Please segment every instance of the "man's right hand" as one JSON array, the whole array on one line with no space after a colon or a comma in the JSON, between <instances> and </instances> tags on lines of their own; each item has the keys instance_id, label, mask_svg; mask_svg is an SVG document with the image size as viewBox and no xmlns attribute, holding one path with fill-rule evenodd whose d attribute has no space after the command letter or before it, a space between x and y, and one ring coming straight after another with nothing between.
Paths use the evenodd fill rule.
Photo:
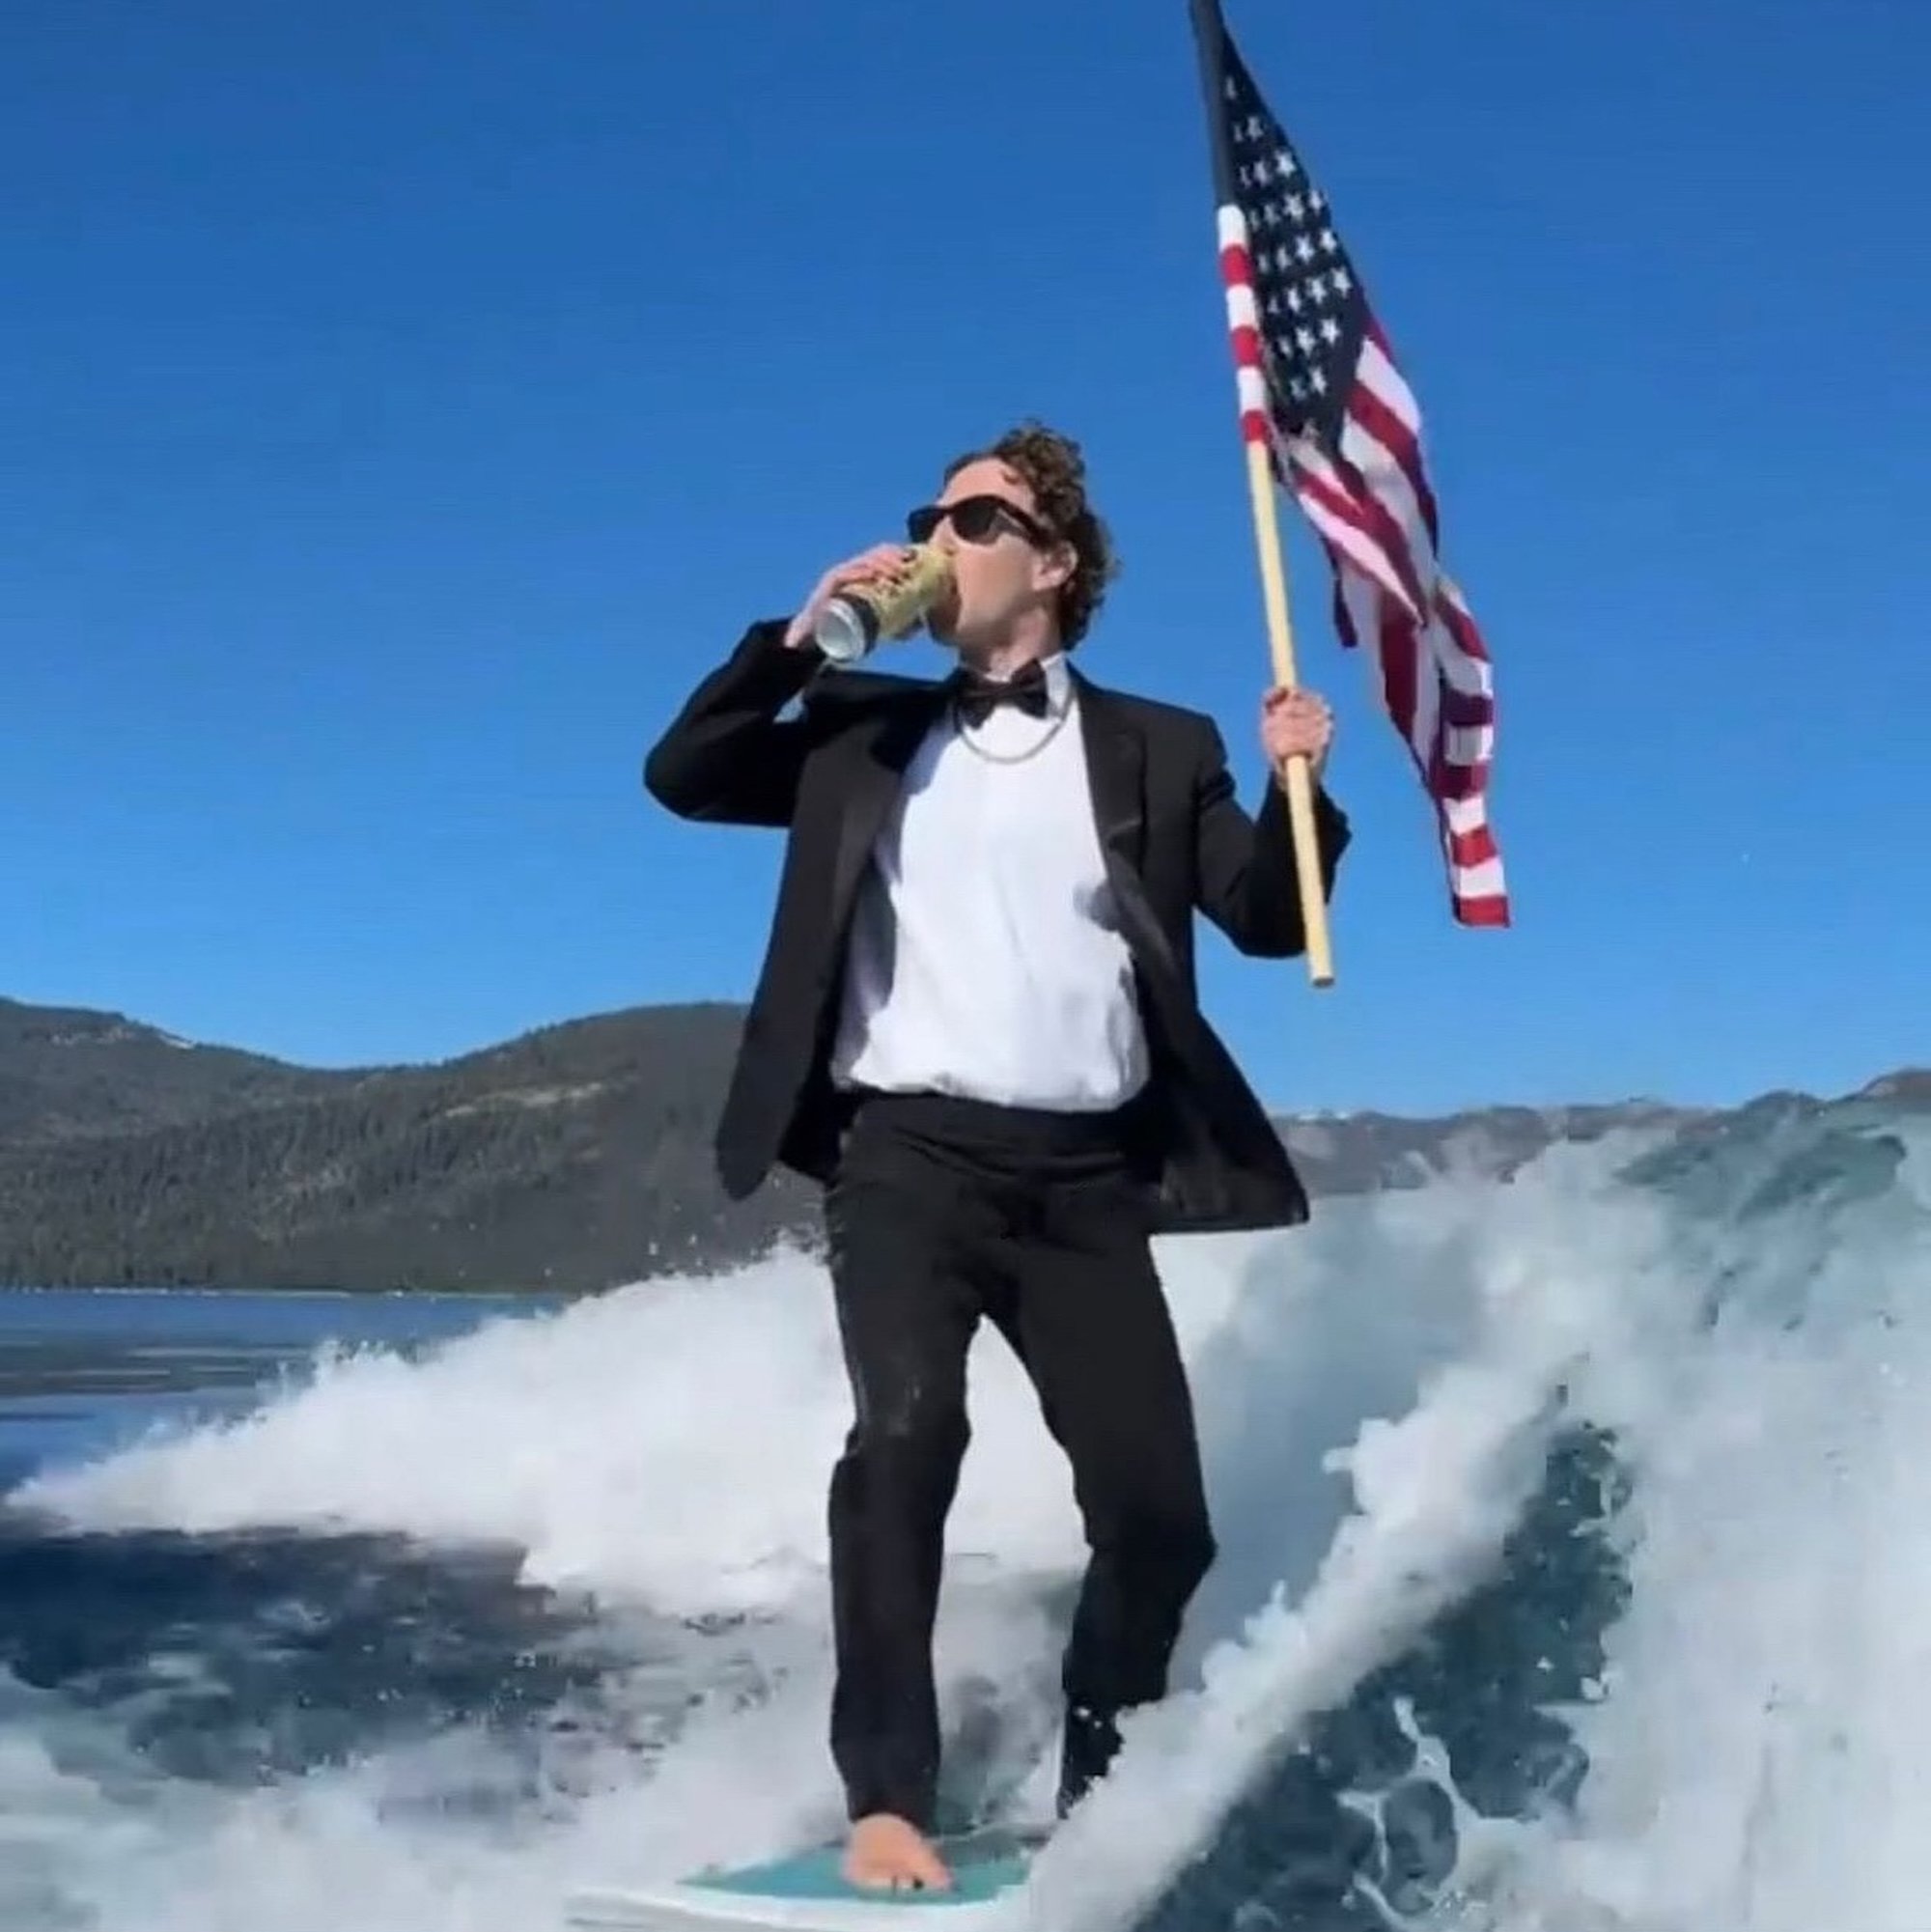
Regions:
<instances>
[{"instance_id":1,"label":"man's right hand","mask_svg":"<svg viewBox=\"0 0 1931 1932\"><path fill-rule=\"evenodd\" d=\"M905 545L882 544L826 571L787 628L783 641L786 647L794 649L807 647L818 616L831 598L847 585L888 575L903 568L910 553Z\"/></svg>"}]
</instances>

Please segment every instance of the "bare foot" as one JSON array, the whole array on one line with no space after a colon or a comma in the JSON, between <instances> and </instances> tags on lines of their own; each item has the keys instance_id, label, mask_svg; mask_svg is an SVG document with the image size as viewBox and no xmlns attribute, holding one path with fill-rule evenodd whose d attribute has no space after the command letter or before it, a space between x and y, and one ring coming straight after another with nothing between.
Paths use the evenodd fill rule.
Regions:
<instances>
[{"instance_id":1,"label":"bare foot","mask_svg":"<svg viewBox=\"0 0 1931 1932\"><path fill-rule=\"evenodd\" d=\"M852 1827L842 1864L843 1875L853 1885L869 1889L903 1889L950 1890L951 1875L928 1838L907 1820L891 1813L873 1813L857 1820Z\"/></svg>"}]
</instances>

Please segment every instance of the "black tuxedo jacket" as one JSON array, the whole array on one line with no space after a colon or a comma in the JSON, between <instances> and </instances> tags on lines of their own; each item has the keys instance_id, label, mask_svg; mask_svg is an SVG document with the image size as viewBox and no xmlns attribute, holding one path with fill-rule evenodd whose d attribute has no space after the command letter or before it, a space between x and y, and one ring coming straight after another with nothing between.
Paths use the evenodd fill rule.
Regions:
<instances>
[{"instance_id":1,"label":"black tuxedo jacket","mask_svg":"<svg viewBox=\"0 0 1931 1932\"><path fill-rule=\"evenodd\" d=\"M644 786L660 804L689 820L789 828L771 934L716 1134L718 1168L727 1192L740 1199L757 1188L775 1161L823 1183L836 1161L840 1112L826 1070L840 1008L846 938L859 882L910 759L944 702L939 684L826 666L815 651L785 648L783 619L754 624L726 661L701 683L644 761ZM1206 715L1104 688L1075 671L1096 826L1135 973L1153 1067L1148 1095L1158 1174L1157 1231L1277 1227L1307 1218L1307 1196L1264 1109L1197 1006L1192 914L1203 911L1244 954L1286 958L1304 950L1286 796L1272 783L1255 819L1237 803L1219 731ZM1316 817L1325 893L1350 835L1342 811L1317 787Z\"/></svg>"}]
</instances>

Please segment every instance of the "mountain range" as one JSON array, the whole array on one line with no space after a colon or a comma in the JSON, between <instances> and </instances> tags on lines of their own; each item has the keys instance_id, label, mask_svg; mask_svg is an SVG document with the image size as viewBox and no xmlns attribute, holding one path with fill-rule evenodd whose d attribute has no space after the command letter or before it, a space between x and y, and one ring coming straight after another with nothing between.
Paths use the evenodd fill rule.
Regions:
<instances>
[{"instance_id":1,"label":"mountain range","mask_svg":"<svg viewBox=\"0 0 1931 1932\"><path fill-rule=\"evenodd\" d=\"M816 1243L816 1191L781 1173L747 1202L727 1201L712 1168L711 1131L742 1028L742 1008L725 1003L639 1007L565 1022L442 1062L347 1069L309 1068L223 1046L190 1043L115 1013L0 1000L0 1285L594 1291L658 1273L728 1266L756 1256L781 1238ZM1276 1120L1315 1195L1413 1186L1445 1168L1504 1175L1557 1140L1594 1139L1621 1126L1690 1123L1712 1111L1637 1101L1556 1108L1493 1107L1424 1119L1367 1112ZM1911 1069L1866 1091L1931 1086L1931 1074Z\"/></svg>"}]
</instances>

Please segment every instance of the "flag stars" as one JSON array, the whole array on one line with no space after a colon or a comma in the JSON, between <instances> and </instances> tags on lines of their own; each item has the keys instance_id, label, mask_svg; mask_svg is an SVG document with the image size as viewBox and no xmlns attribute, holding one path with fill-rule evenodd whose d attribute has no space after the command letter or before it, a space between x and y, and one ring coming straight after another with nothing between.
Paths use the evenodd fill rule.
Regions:
<instances>
[{"instance_id":1,"label":"flag stars","mask_svg":"<svg viewBox=\"0 0 1931 1932\"><path fill-rule=\"evenodd\" d=\"M1246 224L1255 310L1269 355L1280 370L1278 393L1311 411L1343 387L1337 358L1347 355L1357 328L1359 297L1342 243L1329 214L1329 204L1248 83L1243 76L1227 86L1231 171L1237 183L1235 193Z\"/></svg>"}]
</instances>

